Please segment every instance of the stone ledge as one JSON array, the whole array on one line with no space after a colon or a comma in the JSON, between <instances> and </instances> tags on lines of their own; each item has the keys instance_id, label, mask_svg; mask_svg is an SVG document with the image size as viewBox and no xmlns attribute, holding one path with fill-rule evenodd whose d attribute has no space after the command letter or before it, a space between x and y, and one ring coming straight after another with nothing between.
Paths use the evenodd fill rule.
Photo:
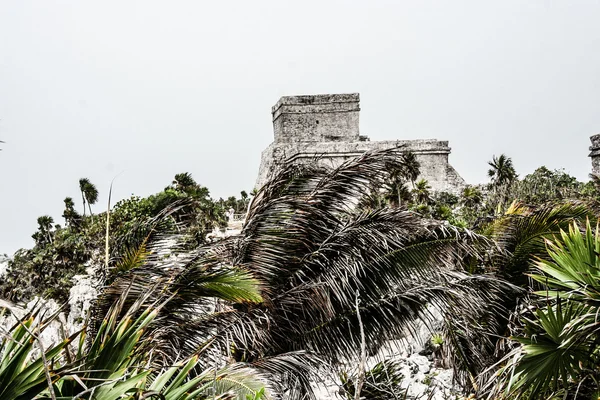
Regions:
<instances>
[{"instance_id":1,"label":"stone ledge","mask_svg":"<svg viewBox=\"0 0 600 400\"><path fill-rule=\"evenodd\" d=\"M275 113L277 109L284 105L298 105L302 106L311 105L319 105L335 103L358 103L360 99L359 93L350 93L348 94L331 94L309 95L285 96L281 97L277 103L272 108L272 113Z\"/></svg>"}]
</instances>

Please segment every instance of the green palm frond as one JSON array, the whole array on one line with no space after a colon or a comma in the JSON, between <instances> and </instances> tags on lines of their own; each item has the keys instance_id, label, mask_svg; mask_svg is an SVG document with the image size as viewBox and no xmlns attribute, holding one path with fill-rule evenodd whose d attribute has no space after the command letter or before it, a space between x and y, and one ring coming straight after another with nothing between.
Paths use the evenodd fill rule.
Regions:
<instances>
[{"instance_id":1,"label":"green palm frond","mask_svg":"<svg viewBox=\"0 0 600 400\"><path fill-rule=\"evenodd\" d=\"M374 349L383 342L415 329L418 319L430 325L432 321L429 305L444 313L468 314L459 321L476 323L475 318L480 317L488 321L487 326L479 325L476 333L484 335L497 334L498 328L487 314L502 309L498 302L501 292L513 293L514 288L488 277L489 285L480 280L470 279L462 266L482 258L492 245L486 238L467 231L447 227L438 222L426 220L413 213L398 209L358 210L357 206L365 190L386 180L386 173L402 166L401 150L397 149L367 154L330 171L311 167L306 172L297 166L288 166L258 193L253 202L241 235L221 244L211 253L227 265L233 265L252 274L262 285L262 303L235 306L196 324L178 325L177 336L187 338L181 343L186 352L207 346L225 348L233 341L238 359L253 362L265 357L306 350L331 363L358 356L358 323L354 307L357 291L361 301L361 314L367 339ZM473 374L490 362L494 343L490 340L480 363L473 366ZM465 352L464 366L476 355Z\"/></svg>"},{"instance_id":2,"label":"green palm frond","mask_svg":"<svg viewBox=\"0 0 600 400\"><path fill-rule=\"evenodd\" d=\"M536 272L530 276L540 284L543 290L539 290L539 307L530 315L524 315L522 334L515 339L521 346L504 359L506 366L501 370L500 379L497 385L498 393L503 392L506 398L522 398L533 399L555 395L568 397L577 393L586 398L598 389L600 342L600 325L598 318L600 307L598 292L600 285L600 237L597 226L594 230L588 219L584 230L574 221L567 230L562 230L551 240L547 240L547 257L538 260L534 265Z\"/></svg>"},{"instance_id":3,"label":"green palm frond","mask_svg":"<svg viewBox=\"0 0 600 400\"><path fill-rule=\"evenodd\" d=\"M160 395L166 400L190 400L214 398L219 399L235 399L244 400L248 398L257 399L267 398L268 392L265 388L266 383L264 378L254 370L239 364L232 364L218 370L208 369L198 374L193 371L199 366L198 357L194 356L188 360L171 367L167 368L151 380L151 382L144 391L143 394L149 395L153 393Z\"/></svg>"},{"instance_id":4,"label":"green palm frond","mask_svg":"<svg viewBox=\"0 0 600 400\"><path fill-rule=\"evenodd\" d=\"M310 382L316 370L310 360L319 359L321 366L355 358L358 354L358 322L355 306L358 296L365 335L373 352L385 341L416 331L418 320L431 327L434 319L432 309L446 318L449 326L468 326L466 333L446 342L451 352L453 344L479 336L494 337L500 329L492 313L508 314L501 306L501 296L513 295L514 288L491 277L475 277L466 272L468 266L482 262L493 244L483 236L426 219L414 213L399 209L362 210L358 205L372 187L380 187L388 181L390 173L406 167L402 148L366 153L332 170L314 164L309 166L287 165L253 197L241 234L210 246L177 253L176 257L164 257L172 245L179 249L177 238L162 237L149 241L147 250L152 253L143 264L118 277L97 301L98 316L127 289L126 307L146 292L143 308L161 302L160 312L145 330L157 355L155 362L167 365L180 358L199 354L198 369L209 369L222 363L224 355L269 376L271 382L285 382L289 399L314 398ZM449 358L452 365L474 374L492 362L493 339L481 339L476 346L461 346L462 357Z\"/></svg>"},{"instance_id":5,"label":"green palm frond","mask_svg":"<svg viewBox=\"0 0 600 400\"><path fill-rule=\"evenodd\" d=\"M188 339L187 333L181 332L179 327L186 327L190 329L204 320L214 308L216 299L234 304L240 303L256 303L263 300L260 292L261 282L244 269L224 264L215 253L216 249L198 249L189 253L180 253L175 257L163 257L174 244L176 248L179 237L159 238L149 244L148 250L151 254L142 265L119 276L115 280L99 297L95 303L92 322L94 331L98 330L98 323L114 303L125 291L124 308L130 307L141 297L145 308L159 303L164 303L157 317L146 330L153 332L153 344L158 352L168 356L171 362L182 355L181 351L182 345L186 350L185 355L189 356L196 353L198 341Z\"/></svg>"},{"instance_id":6,"label":"green palm frond","mask_svg":"<svg viewBox=\"0 0 600 400\"><path fill-rule=\"evenodd\" d=\"M502 373L506 375L505 390L505 398L520 398L535 399L567 391L572 384L572 379L578 379L583 368L590 363L590 349L589 344L575 341L576 330L580 328L583 322L581 318L586 312L585 308L575 303L565 303L559 299L555 305L549 305L545 308L537 309L533 319L526 320L526 330L530 336L517 338L518 342L522 344L521 353L515 363L510 363Z\"/></svg>"},{"instance_id":7,"label":"green palm frond","mask_svg":"<svg viewBox=\"0 0 600 400\"><path fill-rule=\"evenodd\" d=\"M123 257L117 262L114 268L114 273L122 273L133 269L142 266L145 260L151 253L147 249L147 244L148 236L143 241L137 248L125 250Z\"/></svg>"},{"instance_id":8,"label":"green palm frond","mask_svg":"<svg viewBox=\"0 0 600 400\"><path fill-rule=\"evenodd\" d=\"M214 392L221 395L228 394L234 395L234 398L238 400L245 400L248 398L254 399L265 394L266 379L264 377L260 380L260 376L255 369L245 367L239 364L233 364L217 371L216 374L210 370L206 371L200 376L206 383L199 390L209 393Z\"/></svg>"},{"instance_id":9,"label":"green palm frond","mask_svg":"<svg viewBox=\"0 0 600 400\"><path fill-rule=\"evenodd\" d=\"M578 202L566 202L561 204L550 204L537 207L530 207L520 204L514 203L505 215L500 217L484 227L482 233L495 241L499 247L499 251L495 252L492 260L496 270L500 275L511 282L520 286L527 286L527 280L526 273L529 272L530 263L537 258L549 258L546 249L546 240L551 239L563 229L567 229L573 221L582 221L591 216L591 211L585 204Z\"/></svg>"}]
</instances>

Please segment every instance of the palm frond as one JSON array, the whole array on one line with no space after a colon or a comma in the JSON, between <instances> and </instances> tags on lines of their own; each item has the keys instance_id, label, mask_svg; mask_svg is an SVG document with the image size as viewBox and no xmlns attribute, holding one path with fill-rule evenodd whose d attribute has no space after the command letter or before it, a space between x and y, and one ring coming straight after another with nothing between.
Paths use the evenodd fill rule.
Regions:
<instances>
[{"instance_id":1,"label":"palm frond","mask_svg":"<svg viewBox=\"0 0 600 400\"><path fill-rule=\"evenodd\" d=\"M559 233L561 229L566 229L574 221L582 221L591 216L591 210L582 202L566 202L561 204L550 204L537 207L530 207L520 204L513 204L506 214L485 227L482 233L492 239L498 244L500 251L496 252L492 261L501 276L513 283L522 286L527 284L526 274L529 269L530 262L536 258L547 258L546 241Z\"/></svg>"}]
</instances>

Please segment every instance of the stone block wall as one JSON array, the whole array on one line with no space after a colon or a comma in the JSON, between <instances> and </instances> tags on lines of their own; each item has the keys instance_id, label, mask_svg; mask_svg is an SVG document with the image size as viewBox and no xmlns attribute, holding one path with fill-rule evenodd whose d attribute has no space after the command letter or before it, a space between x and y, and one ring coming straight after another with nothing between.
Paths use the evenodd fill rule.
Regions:
<instances>
[{"instance_id":1,"label":"stone block wall","mask_svg":"<svg viewBox=\"0 0 600 400\"><path fill-rule=\"evenodd\" d=\"M339 94L335 95L289 96L282 97L272 109L275 143L334 141L350 141L359 140L359 94Z\"/></svg>"},{"instance_id":2,"label":"stone block wall","mask_svg":"<svg viewBox=\"0 0 600 400\"><path fill-rule=\"evenodd\" d=\"M381 141L331 142L273 143L263 152L259 174L256 184L257 188L266 183L271 175L276 172L278 166L286 162L305 163L317 163L335 168L351 158L356 157L367 151L376 150L381 150L399 147L407 151L413 152L421 165L421 174L418 179L426 179L435 191L457 191L465 185L464 181L448 163L448 158L450 151L447 141L426 140Z\"/></svg>"}]
</instances>

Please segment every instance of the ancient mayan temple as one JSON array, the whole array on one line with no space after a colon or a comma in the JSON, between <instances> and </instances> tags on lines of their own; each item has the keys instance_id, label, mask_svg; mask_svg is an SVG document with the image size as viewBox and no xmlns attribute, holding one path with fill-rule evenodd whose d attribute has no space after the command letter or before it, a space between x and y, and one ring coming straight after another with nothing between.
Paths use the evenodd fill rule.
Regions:
<instances>
[{"instance_id":1,"label":"ancient mayan temple","mask_svg":"<svg viewBox=\"0 0 600 400\"><path fill-rule=\"evenodd\" d=\"M451 150L447 141L425 140L370 141L368 137L359 135L359 118L360 106L358 93L352 94L338 94L291 96L284 96L272 108L272 115L274 131L274 142L263 151L256 187L262 186L279 166L287 162L320 162L336 167L346 160L373 149L385 149L399 146L414 153L421 165L421 178L426 179L435 191L456 191L465 185L464 181L449 163L448 158Z\"/></svg>"},{"instance_id":2,"label":"ancient mayan temple","mask_svg":"<svg viewBox=\"0 0 600 400\"><path fill-rule=\"evenodd\" d=\"M591 142L592 144L589 148L590 152L589 156L592 162L592 173L597 175L600 174L600 134L597 134L590 137Z\"/></svg>"}]
</instances>

